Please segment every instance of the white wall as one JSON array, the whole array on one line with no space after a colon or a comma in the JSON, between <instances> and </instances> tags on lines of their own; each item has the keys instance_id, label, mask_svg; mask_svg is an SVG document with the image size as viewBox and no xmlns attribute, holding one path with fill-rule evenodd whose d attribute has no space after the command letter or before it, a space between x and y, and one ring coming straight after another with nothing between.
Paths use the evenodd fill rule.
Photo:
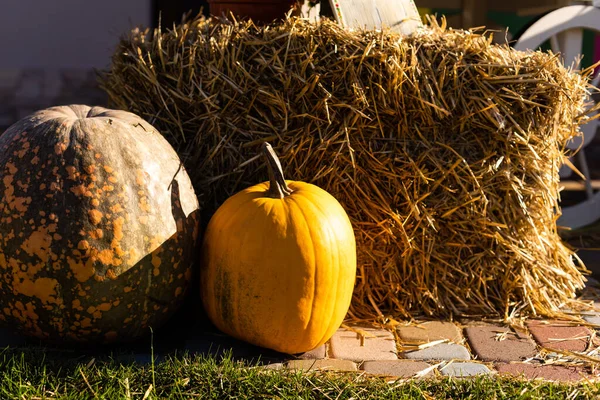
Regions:
<instances>
[{"instance_id":1,"label":"white wall","mask_svg":"<svg viewBox=\"0 0 600 400\"><path fill-rule=\"evenodd\" d=\"M46 69L75 68L103 68L107 66L120 36L133 27L138 25L149 26L151 22L151 0L0 0L0 69L42 68Z\"/></svg>"}]
</instances>

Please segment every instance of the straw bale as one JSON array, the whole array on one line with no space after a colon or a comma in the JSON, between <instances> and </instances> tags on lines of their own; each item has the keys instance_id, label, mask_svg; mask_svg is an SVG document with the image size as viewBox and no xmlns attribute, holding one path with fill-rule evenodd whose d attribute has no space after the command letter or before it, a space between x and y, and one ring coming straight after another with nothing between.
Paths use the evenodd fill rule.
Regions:
<instances>
[{"instance_id":1,"label":"straw bale","mask_svg":"<svg viewBox=\"0 0 600 400\"><path fill-rule=\"evenodd\" d=\"M139 114L158 127L183 158L207 217L229 196L245 187L267 179L267 172L259 156L261 142L271 141L281 158L288 179L309 181L331 192L346 209L356 230L359 263L355 291L349 318L371 319L383 316L450 315L496 315L504 319L517 315L556 315L584 284L582 269L573 263L573 252L562 243L557 233L559 165L563 162L565 143L577 134L587 87L586 77L566 70L554 54L538 52L520 52L493 44L490 39L473 32L447 29L434 23L414 37L403 38L389 32L346 31L327 19L316 25L297 18L258 28L251 23L222 20L218 23L201 19L190 20L165 31L134 31L121 41L109 68L100 79L114 106Z\"/></svg>"}]
</instances>

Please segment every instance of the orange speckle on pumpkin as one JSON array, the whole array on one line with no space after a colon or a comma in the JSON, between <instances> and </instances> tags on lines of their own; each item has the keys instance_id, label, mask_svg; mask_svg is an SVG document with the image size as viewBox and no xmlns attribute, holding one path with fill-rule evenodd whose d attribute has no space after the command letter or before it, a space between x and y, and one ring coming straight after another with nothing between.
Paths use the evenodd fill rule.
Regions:
<instances>
[{"instance_id":1,"label":"orange speckle on pumpkin","mask_svg":"<svg viewBox=\"0 0 600 400\"><path fill-rule=\"evenodd\" d=\"M40 227L30 235L29 238L25 239L21 246L21 248L30 256L36 255L38 257L44 262L47 262L49 258L50 246L52 242L52 237L48 233L48 227Z\"/></svg>"},{"instance_id":2,"label":"orange speckle on pumpkin","mask_svg":"<svg viewBox=\"0 0 600 400\"><path fill-rule=\"evenodd\" d=\"M96 159L100 159L101 158L101 154L100 153L96 153L95 156Z\"/></svg>"},{"instance_id":3,"label":"orange speckle on pumpkin","mask_svg":"<svg viewBox=\"0 0 600 400\"><path fill-rule=\"evenodd\" d=\"M97 306L97 310L104 311L108 311L112 308L112 304L110 303L103 303Z\"/></svg>"},{"instance_id":4,"label":"orange speckle on pumpkin","mask_svg":"<svg viewBox=\"0 0 600 400\"><path fill-rule=\"evenodd\" d=\"M45 190L47 186L45 185L47 184L44 183L40 184L39 188L41 191Z\"/></svg>"},{"instance_id":5,"label":"orange speckle on pumpkin","mask_svg":"<svg viewBox=\"0 0 600 400\"><path fill-rule=\"evenodd\" d=\"M103 216L103 215L100 211L96 209L93 209L88 211L88 215L91 223L95 225L97 225L101 220Z\"/></svg>"},{"instance_id":6,"label":"orange speckle on pumpkin","mask_svg":"<svg viewBox=\"0 0 600 400\"><path fill-rule=\"evenodd\" d=\"M23 192L27 192L28 188L29 188L29 184L23 182L19 180L18 182L17 180L17 185Z\"/></svg>"},{"instance_id":7,"label":"orange speckle on pumpkin","mask_svg":"<svg viewBox=\"0 0 600 400\"><path fill-rule=\"evenodd\" d=\"M78 299L76 299L72 301L72 308L76 310L82 311L83 309L83 307L81 305L81 301Z\"/></svg>"},{"instance_id":8,"label":"orange speckle on pumpkin","mask_svg":"<svg viewBox=\"0 0 600 400\"><path fill-rule=\"evenodd\" d=\"M123 229L124 219L123 217L119 217L113 221L113 232L114 238L118 241L122 240L124 235L123 234Z\"/></svg>"},{"instance_id":9,"label":"orange speckle on pumpkin","mask_svg":"<svg viewBox=\"0 0 600 400\"><path fill-rule=\"evenodd\" d=\"M32 280L21 274L20 279L13 280L13 290L28 297L35 297L39 299L44 303L57 303L56 294L56 289L58 285L58 281L55 279L43 277Z\"/></svg>"},{"instance_id":10,"label":"orange speckle on pumpkin","mask_svg":"<svg viewBox=\"0 0 600 400\"><path fill-rule=\"evenodd\" d=\"M91 205L95 207L98 207L100 203L100 202L97 198L93 198L91 201Z\"/></svg>"},{"instance_id":11,"label":"orange speckle on pumpkin","mask_svg":"<svg viewBox=\"0 0 600 400\"><path fill-rule=\"evenodd\" d=\"M4 195L5 193L5 201L9 201L14 195L14 188L12 184L14 177L11 175L5 175L3 179L3 182L5 186L5 190Z\"/></svg>"},{"instance_id":12,"label":"orange speckle on pumpkin","mask_svg":"<svg viewBox=\"0 0 600 400\"><path fill-rule=\"evenodd\" d=\"M108 177L107 180L112 183L116 183L117 182L117 178L114 176L112 175Z\"/></svg>"},{"instance_id":13,"label":"orange speckle on pumpkin","mask_svg":"<svg viewBox=\"0 0 600 400\"><path fill-rule=\"evenodd\" d=\"M117 278L117 276L113 270L114 269L108 269L106 272L106 277L112 280L116 280Z\"/></svg>"},{"instance_id":14,"label":"orange speckle on pumpkin","mask_svg":"<svg viewBox=\"0 0 600 400\"><path fill-rule=\"evenodd\" d=\"M36 165L38 164L40 159L39 158L38 156L34 156L31 160L31 164Z\"/></svg>"},{"instance_id":15,"label":"orange speckle on pumpkin","mask_svg":"<svg viewBox=\"0 0 600 400\"><path fill-rule=\"evenodd\" d=\"M78 244L78 249L82 250L86 250L90 248L90 246L89 242L85 240L81 240Z\"/></svg>"},{"instance_id":16,"label":"orange speckle on pumpkin","mask_svg":"<svg viewBox=\"0 0 600 400\"><path fill-rule=\"evenodd\" d=\"M78 196L80 196L85 195L85 194L87 190L86 186L84 184L80 184L82 185L75 186L70 189L71 192Z\"/></svg>"},{"instance_id":17,"label":"orange speckle on pumpkin","mask_svg":"<svg viewBox=\"0 0 600 400\"><path fill-rule=\"evenodd\" d=\"M114 190L114 186L110 185L105 185L102 187L102 191L112 191Z\"/></svg>"},{"instance_id":18,"label":"orange speckle on pumpkin","mask_svg":"<svg viewBox=\"0 0 600 400\"><path fill-rule=\"evenodd\" d=\"M103 230L99 229L95 229L97 230L89 231L88 234L92 239L101 239L103 236Z\"/></svg>"},{"instance_id":19,"label":"orange speckle on pumpkin","mask_svg":"<svg viewBox=\"0 0 600 400\"><path fill-rule=\"evenodd\" d=\"M129 253L129 262L132 264L137 263L135 262L139 261L139 253L134 248L130 248Z\"/></svg>"},{"instance_id":20,"label":"orange speckle on pumpkin","mask_svg":"<svg viewBox=\"0 0 600 400\"><path fill-rule=\"evenodd\" d=\"M67 262L76 279L80 282L85 282L95 274L95 269L93 266L93 262L92 258L88 259L85 264L79 260L75 260L70 257L67 257Z\"/></svg>"},{"instance_id":21,"label":"orange speckle on pumpkin","mask_svg":"<svg viewBox=\"0 0 600 400\"><path fill-rule=\"evenodd\" d=\"M143 186L145 183L145 175L144 170L140 169L137 169L136 172L136 184L140 186Z\"/></svg>"},{"instance_id":22,"label":"orange speckle on pumpkin","mask_svg":"<svg viewBox=\"0 0 600 400\"><path fill-rule=\"evenodd\" d=\"M68 175L67 179L74 180L76 180L79 175L76 168L73 166L67 166L66 169Z\"/></svg>"},{"instance_id":23,"label":"orange speckle on pumpkin","mask_svg":"<svg viewBox=\"0 0 600 400\"><path fill-rule=\"evenodd\" d=\"M107 173L111 173L115 170L112 167L108 166L103 166L103 168Z\"/></svg>"},{"instance_id":24,"label":"orange speckle on pumpkin","mask_svg":"<svg viewBox=\"0 0 600 400\"><path fill-rule=\"evenodd\" d=\"M98 253L97 257L100 262L106 265L112 265L114 264L113 259L113 251L110 249L104 249Z\"/></svg>"},{"instance_id":25,"label":"orange speckle on pumpkin","mask_svg":"<svg viewBox=\"0 0 600 400\"><path fill-rule=\"evenodd\" d=\"M31 203L32 199L31 197L14 197L11 202L9 199L8 203L9 207L19 212L23 212L27 211L28 207L27 205Z\"/></svg>"},{"instance_id":26,"label":"orange speckle on pumpkin","mask_svg":"<svg viewBox=\"0 0 600 400\"><path fill-rule=\"evenodd\" d=\"M53 239L59 241L57 240L61 240L62 238L62 236L60 234L56 233L53 234Z\"/></svg>"},{"instance_id":27,"label":"orange speckle on pumpkin","mask_svg":"<svg viewBox=\"0 0 600 400\"><path fill-rule=\"evenodd\" d=\"M175 295L176 297L181 295L183 293L183 289L181 287L177 287L175 291Z\"/></svg>"},{"instance_id":28,"label":"orange speckle on pumpkin","mask_svg":"<svg viewBox=\"0 0 600 400\"><path fill-rule=\"evenodd\" d=\"M116 255L117 257L122 258L126 253L121 247L119 243L116 239L113 239L111 243L111 247ZM119 265L122 263L119 259L117 264L117 262L113 263L113 265Z\"/></svg>"},{"instance_id":29,"label":"orange speckle on pumpkin","mask_svg":"<svg viewBox=\"0 0 600 400\"><path fill-rule=\"evenodd\" d=\"M122 290L126 293L128 293L132 291L133 289L130 287L126 287Z\"/></svg>"},{"instance_id":30,"label":"orange speckle on pumpkin","mask_svg":"<svg viewBox=\"0 0 600 400\"><path fill-rule=\"evenodd\" d=\"M111 304L115 307L118 306L120 304L120 300L116 300Z\"/></svg>"},{"instance_id":31,"label":"orange speckle on pumpkin","mask_svg":"<svg viewBox=\"0 0 600 400\"><path fill-rule=\"evenodd\" d=\"M56 154L59 155L63 153L67 149L67 145L64 143L57 143L54 148Z\"/></svg>"},{"instance_id":32,"label":"orange speckle on pumpkin","mask_svg":"<svg viewBox=\"0 0 600 400\"><path fill-rule=\"evenodd\" d=\"M105 340L108 341L115 341L118 337L118 336L117 332L113 331L110 331L105 334Z\"/></svg>"},{"instance_id":33,"label":"orange speckle on pumpkin","mask_svg":"<svg viewBox=\"0 0 600 400\"><path fill-rule=\"evenodd\" d=\"M89 306L86 311L87 313L91 314L95 312L96 311L96 307L92 306Z\"/></svg>"},{"instance_id":34,"label":"orange speckle on pumpkin","mask_svg":"<svg viewBox=\"0 0 600 400\"><path fill-rule=\"evenodd\" d=\"M122 322L125 324L126 324L130 323L133 319L129 317L127 318Z\"/></svg>"},{"instance_id":35,"label":"orange speckle on pumpkin","mask_svg":"<svg viewBox=\"0 0 600 400\"><path fill-rule=\"evenodd\" d=\"M148 217L146 216L140 216L139 215L138 220L141 224L147 224L148 222Z\"/></svg>"},{"instance_id":36,"label":"orange speckle on pumpkin","mask_svg":"<svg viewBox=\"0 0 600 400\"><path fill-rule=\"evenodd\" d=\"M92 321L91 319L86 317L87 318L82 319L80 323L81 327L84 328L88 328L92 326Z\"/></svg>"},{"instance_id":37,"label":"orange speckle on pumpkin","mask_svg":"<svg viewBox=\"0 0 600 400\"><path fill-rule=\"evenodd\" d=\"M8 172L10 175L14 175L18 170L14 163L7 163L6 166L7 170L8 168Z\"/></svg>"},{"instance_id":38,"label":"orange speckle on pumpkin","mask_svg":"<svg viewBox=\"0 0 600 400\"><path fill-rule=\"evenodd\" d=\"M93 318L97 319L101 319L102 317L102 312L98 310L96 311L92 314Z\"/></svg>"},{"instance_id":39,"label":"orange speckle on pumpkin","mask_svg":"<svg viewBox=\"0 0 600 400\"><path fill-rule=\"evenodd\" d=\"M120 204L114 204L114 205L110 207L111 212L114 213L118 213L124 210Z\"/></svg>"}]
</instances>

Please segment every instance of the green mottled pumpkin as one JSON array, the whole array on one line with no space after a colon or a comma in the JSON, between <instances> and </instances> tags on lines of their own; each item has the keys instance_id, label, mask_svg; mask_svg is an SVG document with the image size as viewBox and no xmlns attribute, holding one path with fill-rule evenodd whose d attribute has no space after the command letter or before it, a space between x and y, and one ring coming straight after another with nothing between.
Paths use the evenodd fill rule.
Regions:
<instances>
[{"instance_id":1,"label":"green mottled pumpkin","mask_svg":"<svg viewBox=\"0 0 600 400\"><path fill-rule=\"evenodd\" d=\"M174 150L156 129L134 114L97 107L72 105L51 108L34 113L11 126L0 138L0 321L26 334L53 341L111 342L131 340L162 324L181 303L190 279L198 230L199 206L189 178Z\"/></svg>"}]
</instances>

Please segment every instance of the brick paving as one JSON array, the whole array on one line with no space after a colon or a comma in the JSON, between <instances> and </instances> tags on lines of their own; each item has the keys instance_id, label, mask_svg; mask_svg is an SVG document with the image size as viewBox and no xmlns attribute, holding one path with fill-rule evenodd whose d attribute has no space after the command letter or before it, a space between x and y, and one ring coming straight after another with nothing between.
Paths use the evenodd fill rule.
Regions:
<instances>
[{"instance_id":1,"label":"brick paving","mask_svg":"<svg viewBox=\"0 0 600 400\"><path fill-rule=\"evenodd\" d=\"M484 364L472 362L454 362L444 366L439 369L441 374L444 376L448 376L460 378L468 377L491 374L492 371Z\"/></svg>"},{"instance_id":2,"label":"brick paving","mask_svg":"<svg viewBox=\"0 0 600 400\"><path fill-rule=\"evenodd\" d=\"M445 339L455 343L461 343L463 339L460 328L452 322L444 321L427 321L422 323L396 327L396 331L400 341L406 343L422 343L436 341Z\"/></svg>"},{"instance_id":3,"label":"brick paving","mask_svg":"<svg viewBox=\"0 0 600 400\"><path fill-rule=\"evenodd\" d=\"M530 363L512 363L508 364L500 364L496 366L497 370L500 375L508 375L520 377L527 379L542 379L556 381L566 381L570 382L582 380L593 379L593 376L580 367L572 367L560 365L546 365Z\"/></svg>"},{"instance_id":4,"label":"brick paving","mask_svg":"<svg viewBox=\"0 0 600 400\"><path fill-rule=\"evenodd\" d=\"M343 329L339 329L330 340L330 346L332 358L344 359L356 361L379 360L393 360L398 359L395 339L392 333L383 329L376 329L369 326L356 327L365 334L360 334L354 331Z\"/></svg>"},{"instance_id":5,"label":"brick paving","mask_svg":"<svg viewBox=\"0 0 600 400\"><path fill-rule=\"evenodd\" d=\"M414 377L418 374L425 372L422 376L425 377L433 376L433 370L431 365L423 361L401 360L384 360L382 361L366 361L361 366L361 370L369 374L391 376L401 378L409 378Z\"/></svg>"},{"instance_id":6,"label":"brick paving","mask_svg":"<svg viewBox=\"0 0 600 400\"><path fill-rule=\"evenodd\" d=\"M471 356L467 348L461 345L453 343L441 343L430 347L425 348L421 350L402 352L401 357L414 360L470 360Z\"/></svg>"},{"instance_id":7,"label":"brick paving","mask_svg":"<svg viewBox=\"0 0 600 400\"><path fill-rule=\"evenodd\" d=\"M520 361L535 356L537 352L537 348L535 342L522 332L513 330L509 327L505 327L496 325L487 324L478 326L470 326L465 328L465 334L471 347L479 360L486 361L499 361L503 362Z\"/></svg>"},{"instance_id":8,"label":"brick paving","mask_svg":"<svg viewBox=\"0 0 600 400\"><path fill-rule=\"evenodd\" d=\"M174 345L178 350L182 348L191 353L217 357L224 356L259 364L264 368L275 370L294 369L308 371L335 371L374 375L403 379L443 376L465 379L480 375L521 377L525 379L540 379L569 382L600 381L600 369L594 370L589 360L600 360L600 344L593 326L579 326L573 322L540 320L528 320L523 327L465 319L460 321L411 321L386 329L372 325L354 325L349 328L340 328L328 342L318 348L302 354L288 355L250 345L230 337L209 326L190 330L180 341L183 345ZM0 328L0 348L27 346L30 340ZM116 358L120 361L146 364L151 361L146 341L132 354ZM600 312L586 312L581 314L589 322L600 321ZM169 351L157 348L159 361ZM173 340L168 336L162 341L173 345ZM577 353L583 354L584 358L573 357Z\"/></svg>"},{"instance_id":9,"label":"brick paving","mask_svg":"<svg viewBox=\"0 0 600 400\"><path fill-rule=\"evenodd\" d=\"M444 321L418 321L396 327L394 335L388 330L367 325L352 326L351 330L340 328L326 346L321 349L295 356L299 359L276 364L267 368L291 368L307 370L333 370L345 372L356 371L368 374L402 379L444 376L465 379L479 375L500 376L512 376L527 379L539 379L569 382L600 380L600 371L595 371L577 359L568 359L564 352L568 351L581 353L600 346L598 342L589 343L594 339L591 328L558 321L531 320L526 323L524 328L516 328L498 323L486 323L479 321L462 321L464 325L456 322Z\"/></svg>"},{"instance_id":10,"label":"brick paving","mask_svg":"<svg viewBox=\"0 0 600 400\"><path fill-rule=\"evenodd\" d=\"M532 320L527 323L530 332L537 342L544 347L549 349L582 352L587 348L592 332L587 328L583 326L573 326L564 322L556 321L542 321Z\"/></svg>"}]
</instances>

